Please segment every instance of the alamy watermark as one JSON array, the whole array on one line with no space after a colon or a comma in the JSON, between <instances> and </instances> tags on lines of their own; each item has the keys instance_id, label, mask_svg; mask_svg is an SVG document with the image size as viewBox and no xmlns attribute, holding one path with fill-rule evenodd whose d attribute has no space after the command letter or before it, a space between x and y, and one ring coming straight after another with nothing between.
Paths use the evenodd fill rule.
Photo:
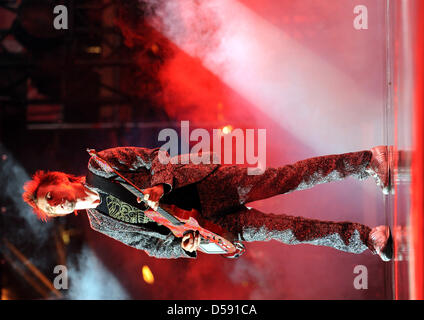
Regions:
<instances>
[{"instance_id":1,"label":"alamy watermark","mask_svg":"<svg viewBox=\"0 0 424 320\"><path fill-rule=\"evenodd\" d=\"M261 174L265 171L266 161L266 129L245 129L245 131L239 128L226 132L222 129L212 129L212 137L206 129L200 128L195 129L190 132L190 126L189 121L181 121L181 142L176 130L169 128L163 129L159 132L158 141L166 141L160 148L163 152L159 153L159 161L163 164L186 164L190 163L197 164L233 164L233 139L235 139L236 150L235 151L235 164L242 164L253 165L256 167L247 167L248 175L257 175ZM170 156L178 154L179 146L181 147L181 153L186 156L176 157ZM190 148L189 141L197 143ZM257 134L257 145L255 142L255 134ZM257 146L257 155L254 154ZM221 147L223 142L224 148Z\"/></svg>"},{"instance_id":2,"label":"alamy watermark","mask_svg":"<svg viewBox=\"0 0 424 320\"><path fill-rule=\"evenodd\" d=\"M63 29L67 30L68 28L68 10L66 6L64 5L58 5L54 7L53 12L55 15L55 17L53 21L53 25L56 30L60 30Z\"/></svg>"},{"instance_id":3,"label":"alamy watermark","mask_svg":"<svg viewBox=\"0 0 424 320\"><path fill-rule=\"evenodd\" d=\"M53 281L53 285L55 289L60 290L64 290L68 289L68 271L66 266L62 265L56 265L53 271L54 274L58 274L54 279Z\"/></svg>"},{"instance_id":4,"label":"alamy watermark","mask_svg":"<svg viewBox=\"0 0 424 320\"><path fill-rule=\"evenodd\" d=\"M368 270L366 266L362 265L356 265L354 268L353 272L354 274L358 274L354 279L353 284L355 289L360 290L368 289Z\"/></svg>"},{"instance_id":5,"label":"alamy watermark","mask_svg":"<svg viewBox=\"0 0 424 320\"><path fill-rule=\"evenodd\" d=\"M353 13L356 15L353 21L353 25L356 30L364 30L368 29L368 8L364 5L358 5L354 7Z\"/></svg>"}]
</instances>

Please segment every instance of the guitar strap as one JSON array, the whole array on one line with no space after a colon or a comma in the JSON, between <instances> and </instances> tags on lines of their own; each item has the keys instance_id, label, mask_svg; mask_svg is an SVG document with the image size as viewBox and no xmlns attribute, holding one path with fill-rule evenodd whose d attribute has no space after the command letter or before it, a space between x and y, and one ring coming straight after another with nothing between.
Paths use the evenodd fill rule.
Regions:
<instances>
[{"instance_id":1,"label":"guitar strap","mask_svg":"<svg viewBox=\"0 0 424 320\"><path fill-rule=\"evenodd\" d=\"M97 175L89 171L86 177L86 183L105 192L110 194L114 196L120 200L132 206L144 211L148 208L143 202L139 203L136 201L136 197L131 192L120 185L119 183L111 181L112 180Z\"/></svg>"}]
</instances>

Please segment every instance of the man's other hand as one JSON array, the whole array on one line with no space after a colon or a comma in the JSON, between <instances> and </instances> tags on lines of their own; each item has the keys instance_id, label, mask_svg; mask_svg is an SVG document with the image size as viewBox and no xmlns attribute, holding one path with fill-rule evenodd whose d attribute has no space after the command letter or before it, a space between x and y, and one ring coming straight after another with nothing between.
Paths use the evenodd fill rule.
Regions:
<instances>
[{"instance_id":1,"label":"man's other hand","mask_svg":"<svg viewBox=\"0 0 424 320\"><path fill-rule=\"evenodd\" d=\"M163 184L161 184L156 186L149 188L144 189L143 194L144 192L144 197L143 199L139 198L137 198L137 202L145 201L149 207L156 211L158 208L160 198L163 196L164 192L164 188Z\"/></svg>"},{"instance_id":2,"label":"man's other hand","mask_svg":"<svg viewBox=\"0 0 424 320\"><path fill-rule=\"evenodd\" d=\"M189 252L193 252L197 250L199 248L201 237L198 231L194 232L190 232L183 236L182 240L181 245L183 249Z\"/></svg>"}]
</instances>

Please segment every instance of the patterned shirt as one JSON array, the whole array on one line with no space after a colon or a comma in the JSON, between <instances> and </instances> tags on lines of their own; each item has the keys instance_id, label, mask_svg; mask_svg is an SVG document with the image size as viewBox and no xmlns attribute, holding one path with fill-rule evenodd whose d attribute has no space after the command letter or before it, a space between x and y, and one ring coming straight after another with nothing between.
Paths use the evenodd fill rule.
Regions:
<instances>
[{"instance_id":1,"label":"patterned shirt","mask_svg":"<svg viewBox=\"0 0 424 320\"><path fill-rule=\"evenodd\" d=\"M155 223L153 220L146 216L144 214L143 210L132 206L124 202L112 195L106 193L100 192L100 197L101 203L95 208L100 212L120 221L128 223L137 225L138 224Z\"/></svg>"}]
</instances>

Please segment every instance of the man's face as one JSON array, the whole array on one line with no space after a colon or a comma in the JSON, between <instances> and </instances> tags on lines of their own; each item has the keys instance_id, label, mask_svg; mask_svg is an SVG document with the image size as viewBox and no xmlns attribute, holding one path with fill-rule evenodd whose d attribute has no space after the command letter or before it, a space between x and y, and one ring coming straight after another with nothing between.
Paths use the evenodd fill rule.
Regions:
<instances>
[{"instance_id":1,"label":"man's face","mask_svg":"<svg viewBox=\"0 0 424 320\"><path fill-rule=\"evenodd\" d=\"M70 182L63 182L59 184L44 185L39 188L37 194L37 206L43 211L50 217L66 215L73 212L75 210L76 200L75 192Z\"/></svg>"}]
</instances>

